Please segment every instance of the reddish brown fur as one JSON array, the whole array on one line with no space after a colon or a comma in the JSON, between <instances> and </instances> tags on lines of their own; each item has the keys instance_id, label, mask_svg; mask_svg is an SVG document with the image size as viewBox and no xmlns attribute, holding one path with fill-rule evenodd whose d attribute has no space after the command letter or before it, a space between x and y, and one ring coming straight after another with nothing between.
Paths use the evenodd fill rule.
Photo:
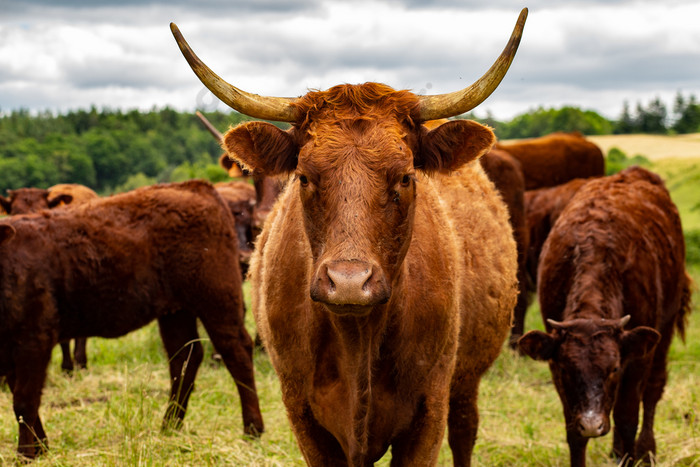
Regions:
<instances>
[{"instance_id":1,"label":"reddish brown fur","mask_svg":"<svg viewBox=\"0 0 700 467\"><path fill-rule=\"evenodd\" d=\"M525 179L526 190L558 185L575 178L585 178L605 175L604 157L600 149L578 132L569 133L557 132L542 137L527 139L515 142L497 144L496 147L506 151L521 162Z\"/></svg>"},{"instance_id":2,"label":"reddish brown fur","mask_svg":"<svg viewBox=\"0 0 700 467\"><path fill-rule=\"evenodd\" d=\"M0 204L6 213L10 215L19 214L24 214L38 211L44 209L49 209L57 206L62 202L70 202L71 198L55 197L49 203L49 191L44 189L36 188L21 188L13 190L8 190L8 197L4 197L0 195Z\"/></svg>"},{"instance_id":3,"label":"reddish brown fur","mask_svg":"<svg viewBox=\"0 0 700 467\"><path fill-rule=\"evenodd\" d=\"M215 348L221 355L236 383L240 394L245 431L254 434L263 430L255 387L252 363L252 343L243 323L241 284L233 218L212 186L202 181L145 188L107 198L98 198L73 207L5 218L0 224L0 374L4 374L12 391L15 416L24 420L19 427L19 452L31 458L38 454L46 437L38 413L42 389L52 348L58 341L87 336L118 337L157 319L168 356L172 381L171 398L163 426L181 424L203 351L197 335L197 319L201 320Z\"/></svg>"},{"instance_id":4,"label":"reddish brown fur","mask_svg":"<svg viewBox=\"0 0 700 467\"><path fill-rule=\"evenodd\" d=\"M576 193L589 179L583 179L577 178L561 185L526 191L524 197L529 242L526 257L527 282L529 291L534 292L536 287L537 271L541 249L552 227L567 204Z\"/></svg>"},{"instance_id":5,"label":"reddish brown fur","mask_svg":"<svg viewBox=\"0 0 700 467\"><path fill-rule=\"evenodd\" d=\"M563 404L572 466L584 466L587 438L606 434L610 427L609 414L612 409L615 423L613 449L617 456L648 460L649 453L656 453L653 429L654 413L667 379L667 354L675 328L683 336L684 324L690 309L690 279L684 268L685 246L678 212L660 178L642 168L630 168L616 175L589 181L578 191L564 209L545 242L540 259L538 289L542 316L562 323L547 323L548 333L533 330L522 337L520 347L533 358L549 360L552 376ZM635 443L641 402L644 409L642 428ZM627 327L621 318L626 315L631 317Z\"/></svg>"},{"instance_id":6,"label":"reddish brown fur","mask_svg":"<svg viewBox=\"0 0 700 467\"><path fill-rule=\"evenodd\" d=\"M234 217L238 242L241 271L244 278L246 276L254 239L253 222L253 214L256 201L256 191L253 185L245 181L218 182L214 186L227 204Z\"/></svg>"},{"instance_id":7,"label":"reddish brown fur","mask_svg":"<svg viewBox=\"0 0 700 467\"><path fill-rule=\"evenodd\" d=\"M267 220L251 262L250 276L255 319L278 375L290 422L305 458L310 465L368 465L379 459L390 446L394 464L435 465L446 422L456 465L469 465L478 423L477 398L479 379L497 356L508 331L517 293L516 250L504 205L476 159L490 148L494 137L489 130L471 121L450 122L431 132L419 124L416 95L373 83L355 86L345 85L306 95L298 103L299 121L286 133L264 122L247 123L229 131L225 138L228 153L249 167L269 175L295 173Z\"/></svg>"},{"instance_id":8,"label":"reddish brown fur","mask_svg":"<svg viewBox=\"0 0 700 467\"><path fill-rule=\"evenodd\" d=\"M47 209L83 202L98 196L92 189L78 184L58 184L46 190L37 188L24 188L10 191L10 199L0 197L0 201L5 207L8 214L25 214ZM87 368L86 338L77 338L74 345L74 356L71 356L70 347L70 341L61 342L62 358L62 369L69 372L74 370L74 361L80 368Z\"/></svg>"},{"instance_id":9,"label":"reddish brown fur","mask_svg":"<svg viewBox=\"0 0 700 467\"><path fill-rule=\"evenodd\" d=\"M528 303L526 256L529 246L529 233L526 223L526 213L524 200L525 188L525 182L520 162L505 151L493 148L479 160L488 177L494 182L496 188L507 206L510 217L510 224L512 228L518 254L518 299L514 310L513 323L509 345L513 348L517 347L517 341L524 331L524 321Z\"/></svg>"}]
</instances>

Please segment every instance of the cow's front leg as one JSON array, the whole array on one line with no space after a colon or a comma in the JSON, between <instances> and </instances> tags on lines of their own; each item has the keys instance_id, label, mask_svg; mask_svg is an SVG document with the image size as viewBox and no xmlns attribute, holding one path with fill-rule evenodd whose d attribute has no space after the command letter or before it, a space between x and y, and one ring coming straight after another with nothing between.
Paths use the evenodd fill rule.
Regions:
<instances>
[{"instance_id":1,"label":"cow's front leg","mask_svg":"<svg viewBox=\"0 0 700 467\"><path fill-rule=\"evenodd\" d=\"M347 458L339 442L331 433L318 423L308 402L301 398L292 398L288 396L284 400L291 426L306 462L311 467L338 466L348 466Z\"/></svg>"},{"instance_id":2,"label":"cow's front leg","mask_svg":"<svg viewBox=\"0 0 700 467\"><path fill-rule=\"evenodd\" d=\"M436 465L439 452L441 447L448 414L448 397L433 397L433 395L427 395L418 410L409 429L401 436L392 442L392 466L429 466ZM445 388L445 393L449 390Z\"/></svg>"}]
</instances>

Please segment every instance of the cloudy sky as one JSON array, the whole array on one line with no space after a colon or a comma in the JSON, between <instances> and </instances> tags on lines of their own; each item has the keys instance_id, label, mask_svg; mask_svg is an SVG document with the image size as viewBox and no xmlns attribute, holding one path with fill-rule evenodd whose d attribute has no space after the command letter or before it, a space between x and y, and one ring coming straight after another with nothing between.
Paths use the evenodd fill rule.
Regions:
<instances>
[{"instance_id":1,"label":"cloudy sky","mask_svg":"<svg viewBox=\"0 0 700 467\"><path fill-rule=\"evenodd\" d=\"M0 113L18 109L63 111L91 107L151 109L167 106L181 110L227 110L199 82L182 58L168 27L173 20L198 55L220 76L244 90L267 95L298 96L310 89L325 89L336 84L375 81L425 94L449 92L471 84L489 68L507 42L521 7L530 10L519 52L501 86L476 111L505 120L540 106L557 108L567 104L597 111L610 118L618 118L624 102L646 104L658 95L671 107L675 93L700 95L700 0L383 0L373 1L303 0L0 0Z\"/></svg>"}]
</instances>

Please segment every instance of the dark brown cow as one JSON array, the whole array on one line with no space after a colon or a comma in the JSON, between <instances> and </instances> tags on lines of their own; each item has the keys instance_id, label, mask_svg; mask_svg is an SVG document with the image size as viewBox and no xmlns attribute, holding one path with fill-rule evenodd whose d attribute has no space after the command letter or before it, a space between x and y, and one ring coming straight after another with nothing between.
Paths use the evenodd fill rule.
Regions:
<instances>
[{"instance_id":1,"label":"dark brown cow","mask_svg":"<svg viewBox=\"0 0 700 467\"><path fill-rule=\"evenodd\" d=\"M0 201L9 214L25 214L67 205L80 203L99 196L91 189L79 184L57 184L46 190L38 188L22 188L10 191L8 199L0 197ZM75 362L81 368L87 368L86 338L79 338L74 340L74 355L71 357L70 341L61 342L62 358L62 370L69 372L73 371Z\"/></svg>"},{"instance_id":2,"label":"dark brown cow","mask_svg":"<svg viewBox=\"0 0 700 467\"><path fill-rule=\"evenodd\" d=\"M39 213L8 217L0 221L0 317L0 375L5 375L13 394L13 408L19 423L19 453L34 458L45 446L46 437L38 412L42 389L53 346L59 341L86 336L119 337L157 319L169 361L172 388L163 426L179 426L184 416L196 373L203 354L197 331L197 319L201 320L215 348L221 355L236 383L240 394L245 433L257 434L263 431L252 366L252 342L243 324L241 285L233 217L210 183L187 182L139 189L120 195L92 200L67 209L46 210Z\"/></svg>"},{"instance_id":3,"label":"dark brown cow","mask_svg":"<svg viewBox=\"0 0 700 467\"><path fill-rule=\"evenodd\" d=\"M54 208L63 204L69 204L72 200L72 196L68 194L53 196L49 202L49 191L45 189L30 187L32 188L21 188L13 190L8 190L8 197L0 196L0 204L6 213L10 215L31 213L46 209Z\"/></svg>"},{"instance_id":4,"label":"dark brown cow","mask_svg":"<svg viewBox=\"0 0 700 467\"><path fill-rule=\"evenodd\" d=\"M532 358L549 361L552 377L563 405L572 466L584 466L586 445L589 438L605 435L610 429L609 415L612 409L614 422L613 450L616 456L631 460L648 459L649 453L656 453L653 426L655 409L667 380L667 353L675 329L683 338L685 324L690 308L690 279L685 270L685 245L678 212L660 178L644 169L634 167L613 176L588 181L574 196L561 214L545 242L540 259L538 287L540 307L548 332L532 331L524 335L519 342L521 349ZM641 401L644 411L641 431L635 443Z\"/></svg>"},{"instance_id":5,"label":"dark brown cow","mask_svg":"<svg viewBox=\"0 0 700 467\"><path fill-rule=\"evenodd\" d=\"M526 190L558 185L575 178L584 178L602 176L605 172L605 161L602 152L598 146L588 140L581 134L577 132L569 133L557 132L545 136L506 143L498 143L495 147L506 151L521 162L525 179Z\"/></svg>"},{"instance_id":6,"label":"dark brown cow","mask_svg":"<svg viewBox=\"0 0 700 467\"><path fill-rule=\"evenodd\" d=\"M256 193L253 185L245 181L231 181L229 182L219 182L214 185L217 190L227 204L233 215L236 225L236 230L238 241L241 271L243 277L246 278L249 261L252 251L254 238L253 231L253 211L256 201Z\"/></svg>"},{"instance_id":7,"label":"dark brown cow","mask_svg":"<svg viewBox=\"0 0 700 467\"><path fill-rule=\"evenodd\" d=\"M517 254L505 206L477 161L495 141L490 129L468 120L452 121L430 132L420 122L463 113L483 100L499 84L515 53L526 15L524 10L506 50L494 67L475 85L448 95L421 97L380 84L342 85L291 100L248 94L220 81L193 53L175 26L171 26L181 49L196 73L215 94L236 109L253 117L293 122L288 132L265 122L249 122L228 131L224 142L230 155L247 167L267 175L294 174L267 220L251 260L250 274L253 308L258 328L280 379L283 401L302 452L309 465L371 465L391 447L394 465L435 465L447 421L455 465L469 465L478 425L477 395L480 378L498 355L508 332L517 294Z\"/></svg>"}]
</instances>

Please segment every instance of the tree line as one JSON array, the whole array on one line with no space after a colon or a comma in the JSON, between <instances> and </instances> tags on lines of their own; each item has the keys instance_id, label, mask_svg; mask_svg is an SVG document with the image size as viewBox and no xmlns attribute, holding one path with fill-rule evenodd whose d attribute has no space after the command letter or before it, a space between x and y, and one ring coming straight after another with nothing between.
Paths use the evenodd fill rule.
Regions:
<instances>
[{"instance_id":1,"label":"tree line","mask_svg":"<svg viewBox=\"0 0 700 467\"><path fill-rule=\"evenodd\" d=\"M221 150L218 142L207 132L193 113L176 111L170 108L145 111L98 110L94 108L57 114L48 111L33 114L26 110L18 110L0 115L0 191L30 186L44 188L60 183L78 183L91 187L101 194L117 193L148 184L181 181L192 178L204 178L214 182L227 179L226 173L217 165ZM694 95L686 97L678 93L671 114L659 99L654 99L647 105L637 104L634 113L626 103L618 121L609 120L593 111L568 106L558 109L539 108L520 115L507 122L497 120L490 115L483 119L469 113L461 117L474 119L492 127L500 139L535 137L558 131L578 131L590 135L618 133L683 133L700 132L700 105ZM211 123L222 131L250 118L236 112L205 112Z\"/></svg>"}]
</instances>

